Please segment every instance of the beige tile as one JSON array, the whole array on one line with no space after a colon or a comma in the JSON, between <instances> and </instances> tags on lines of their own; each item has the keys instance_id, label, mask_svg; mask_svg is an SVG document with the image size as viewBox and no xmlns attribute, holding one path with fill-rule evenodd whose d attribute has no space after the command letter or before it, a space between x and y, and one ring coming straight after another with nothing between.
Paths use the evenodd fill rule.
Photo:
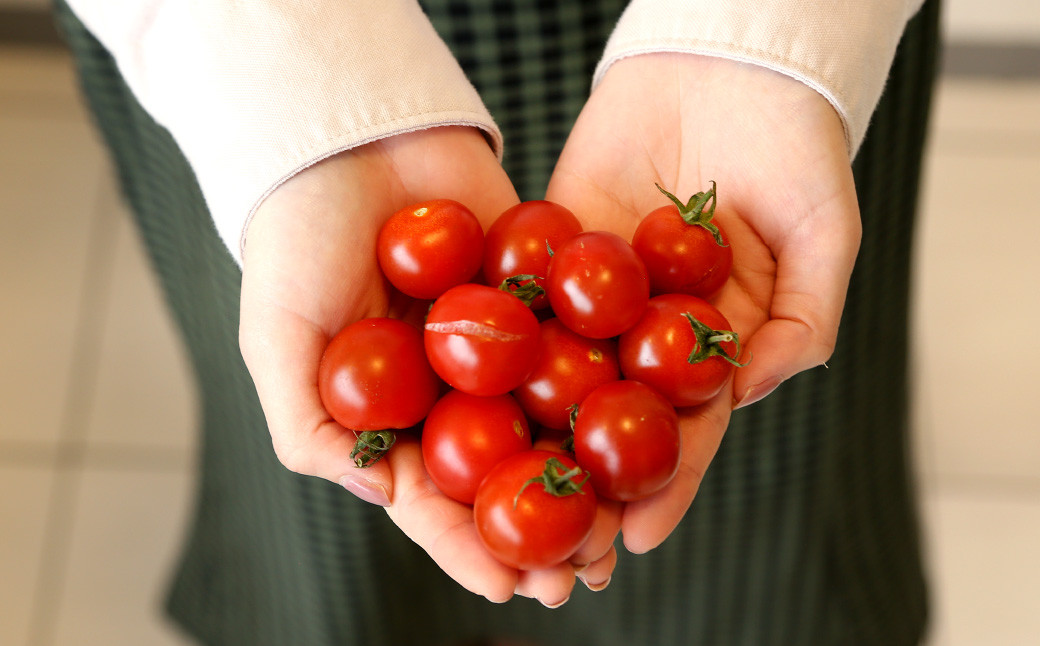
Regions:
<instances>
[{"instance_id":1,"label":"beige tile","mask_svg":"<svg viewBox=\"0 0 1040 646\"><path fill-rule=\"evenodd\" d=\"M120 220L115 247L112 275L100 343L100 359L90 416L85 420L88 440L92 446L114 444L137 447L169 448L185 454L193 447L196 424L196 396L186 352L166 308L159 287L129 216L117 202L113 189L104 207L120 211Z\"/></svg>"},{"instance_id":2,"label":"beige tile","mask_svg":"<svg viewBox=\"0 0 1040 646\"><path fill-rule=\"evenodd\" d=\"M1013 44L1034 43L1040 40L1040 10L1034 0L949 0L943 3L943 27L949 37L958 41Z\"/></svg>"},{"instance_id":3,"label":"beige tile","mask_svg":"<svg viewBox=\"0 0 1040 646\"><path fill-rule=\"evenodd\" d=\"M167 623L161 612L162 594L183 535L189 499L190 477L187 472L151 473L140 471L87 469L82 473L72 526L71 545L64 585L55 604L52 646L185 646L189 643Z\"/></svg>"},{"instance_id":4,"label":"beige tile","mask_svg":"<svg viewBox=\"0 0 1040 646\"><path fill-rule=\"evenodd\" d=\"M0 53L0 115L31 115L55 117L84 118L85 114L71 57L64 49L1 45Z\"/></svg>"},{"instance_id":5,"label":"beige tile","mask_svg":"<svg viewBox=\"0 0 1040 646\"><path fill-rule=\"evenodd\" d=\"M77 120L0 116L0 194L0 398L0 440L11 439L52 442L56 436L70 380L71 364L84 289L94 277L85 273L95 212L97 190L104 165L102 152L89 126Z\"/></svg>"},{"instance_id":6,"label":"beige tile","mask_svg":"<svg viewBox=\"0 0 1040 646\"><path fill-rule=\"evenodd\" d=\"M11 646L28 646L33 619L33 605L36 600L47 519L47 513L52 491L53 480L49 469L6 465L0 468L0 583L0 643Z\"/></svg>"},{"instance_id":7,"label":"beige tile","mask_svg":"<svg viewBox=\"0 0 1040 646\"><path fill-rule=\"evenodd\" d=\"M936 477L984 476L1040 478L1040 398L1035 393L1040 380L1040 252L1040 219L1034 194L1040 175L1040 154L1022 154L1018 151L985 150L969 154L946 150L940 140L927 166L921 227L919 231L913 341L916 382L914 386L914 422L925 467Z\"/></svg>"},{"instance_id":8,"label":"beige tile","mask_svg":"<svg viewBox=\"0 0 1040 646\"><path fill-rule=\"evenodd\" d=\"M974 491L970 489L946 489L926 495L924 508L929 537L933 603L933 631L927 646L1034 646L1040 630L1040 492L1018 491Z\"/></svg>"},{"instance_id":9,"label":"beige tile","mask_svg":"<svg viewBox=\"0 0 1040 646\"><path fill-rule=\"evenodd\" d=\"M943 143L950 146L985 145L988 140L984 137L968 136L965 140L957 137L979 133L995 137L997 143L1009 141L1009 134L1020 141L1025 135L1027 142L1035 143L1040 132L1040 83L1030 79L1016 81L1000 80L944 78L938 86L935 100L934 127L941 139L947 133L951 136Z\"/></svg>"}]
</instances>

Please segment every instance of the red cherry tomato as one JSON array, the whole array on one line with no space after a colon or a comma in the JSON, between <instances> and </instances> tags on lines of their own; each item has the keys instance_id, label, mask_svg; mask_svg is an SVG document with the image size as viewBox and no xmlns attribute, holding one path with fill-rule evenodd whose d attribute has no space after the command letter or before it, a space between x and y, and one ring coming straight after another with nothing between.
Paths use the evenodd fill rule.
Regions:
<instances>
[{"instance_id":1,"label":"red cherry tomato","mask_svg":"<svg viewBox=\"0 0 1040 646\"><path fill-rule=\"evenodd\" d=\"M654 210L641 221L633 236L632 245L646 265L653 294L682 293L708 298L719 291L729 276L732 268L732 250L728 243L724 232L713 219L715 207L715 183L707 192L695 194L685 206L675 196L661 189L674 203ZM710 201L710 210L703 210Z\"/></svg>"},{"instance_id":2,"label":"red cherry tomato","mask_svg":"<svg viewBox=\"0 0 1040 646\"><path fill-rule=\"evenodd\" d=\"M455 286L471 280L480 269L483 255L483 230L475 215L465 206L452 200L436 199L409 206L393 214L382 226L377 241L377 256L382 272L392 285L405 294L420 299L433 299Z\"/></svg>"},{"instance_id":3,"label":"red cherry tomato","mask_svg":"<svg viewBox=\"0 0 1040 646\"><path fill-rule=\"evenodd\" d=\"M505 394L518 386L529 374L537 357L539 328L537 318L518 298L507 292L485 285L465 284L451 289L436 300L428 313L424 336L427 355L434 370L448 383L455 388L474 395L489 396Z\"/></svg>"},{"instance_id":4,"label":"red cherry tomato","mask_svg":"<svg viewBox=\"0 0 1040 646\"><path fill-rule=\"evenodd\" d=\"M489 228L485 237L483 268L485 280L490 286L498 286L507 278L519 275L530 275L542 277L534 282L543 287L550 259L549 248L555 249L582 230L581 224L570 210L558 204L542 200L522 202L503 212ZM548 307L548 300L542 294L532 301L530 307L536 310Z\"/></svg>"},{"instance_id":5,"label":"red cherry tomato","mask_svg":"<svg viewBox=\"0 0 1040 646\"><path fill-rule=\"evenodd\" d=\"M409 428L424 418L439 396L441 384L428 362L423 345L422 332L405 322L388 318L370 318L361 320L345 328L332 339L324 353L318 370L318 389L324 407L336 422L347 428L361 431Z\"/></svg>"},{"instance_id":6,"label":"red cherry tomato","mask_svg":"<svg viewBox=\"0 0 1040 646\"><path fill-rule=\"evenodd\" d=\"M577 463L589 471L593 488L603 497L621 501L633 501L648 497L660 490L671 481L678 469L681 445L678 416L674 408L664 397L648 386L636 381L622 380L599 386L581 404L575 421L574 434L574 452Z\"/></svg>"},{"instance_id":7,"label":"red cherry tomato","mask_svg":"<svg viewBox=\"0 0 1040 646\"><path fill-rule=\"evenodd\" d=\"M570 408L578 404L598 386L618 379L620 375L615 342L611 339L591 339L581 336L567 328L556 318L544 320L540 325L540 345L537 361L530 375L513 393L531 420L551 429L561 430L570 429Z\"/></svg>"},{"instance_id":8,"label":"red cherry tomato","mask_svg":"<svg viewBox=\"0 0 1040 646\"><path fill-rule=\"evenodd\" d=\"M501 461L514 454L531 449L532 439L528 423L518 403L509 395L490 397L480 397L453 390L442 397L434 406L428 415L423 427L421 443L424 463L431 479L444 494L460 502L472 505L479 485L488 472Z\"/></svg>"},{"instance_id":9,"label":"red cherry tomato","mask_svg":"<svg viewBox=\"0 0 1040 646\"><path fill-rule=\"evenodd\" d=\"M601 231L594 231L577 234L555 251L550 264L545 288L553 311L563 324L577 333L590 338L607 338L620 334L638 321L649 297L649 284L645 266L633 248L623 239L615 234Z\"/></svg>"},{"instance_id":10,"label":"red cherry tomato","mask_svg":"<svg viewBox=\"0 0 1040 646\"><path fill-rule=\"evenodd\" d=\"M569 428L565 430L561 430L538 426L533 426L532 431L534 441L533 448L541 450L545 450L573 457L573 452L571 448L573 433Z\"/></svg>"},{"instance_id":11,"label":"red cherry tomato","mask_svg":"<svg viewBox=\"0 0 1040 646\"><path fill-rule=\"evenodd\" d=\"M474 517L478 533L487 550L502 563L521 570L534 570L547 568L565 561L585 542L591 533L597 507L597 496L584 480L588 477L573 460L561 454L548 451L533 450L517 454L498 464L486 477L479 488L474 505Z\"/></svg>"},{"instance_id":12,"label":"red cherry tomato","mask_svg":"<svg viewBox=\"0 0 1040 646\"><path fill-rule=\"evenodd\" d=\"M700 405L718 394L738 364L739 339L724 316L711 304L698 297L681 294L671 294L652 297L640 322L619 337L619 358L624 378L643 382L664 395L675 407Z\"/></svg>"}]
</instances>

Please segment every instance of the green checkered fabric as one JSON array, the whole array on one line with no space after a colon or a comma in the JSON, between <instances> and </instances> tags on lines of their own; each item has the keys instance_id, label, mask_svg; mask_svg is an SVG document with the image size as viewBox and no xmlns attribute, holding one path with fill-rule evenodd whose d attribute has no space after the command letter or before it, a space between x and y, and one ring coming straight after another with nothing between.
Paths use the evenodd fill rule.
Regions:
<instances>
[{"instance_id":1,"label":"green checkered fabric","mask_svg":"<svg viewBox=\"0 0 1040 646\"><path fill-rule=\"evenodd\" d=\"M195 513L168 597L168 612L199 642L214 646L400 646L461 643L494 636L597 646L908 645L918 643L925 628L926 604L913 491L907 460L907 318L911 243L921 158L935 64L938 5L929 1L905 33L889 83L855 166L864 224L863 248L853 278L839 344L828 369L812 370L789 381L770 399L735 414L731 428L688 516L661 548L641 557L623 555L609 589L596 594L577 589L569 604L552 612L525 598L496 606L459 588L392 525L381 510L358 501L330 483L289 473L276 460L253 387L237 350L239 271L218 238L190 168L170 136L134 101L109 55L62 3L55 12L79 66L86 96L109 146L126 195L191 355L201 400L203 422ZM428 0L422 3L502 126L508 146L505 165L524 199L542 197L554 161L587 94L593 68L624 3L619 0L560 2L553 0Z\"/></svg>"}]
</instances>

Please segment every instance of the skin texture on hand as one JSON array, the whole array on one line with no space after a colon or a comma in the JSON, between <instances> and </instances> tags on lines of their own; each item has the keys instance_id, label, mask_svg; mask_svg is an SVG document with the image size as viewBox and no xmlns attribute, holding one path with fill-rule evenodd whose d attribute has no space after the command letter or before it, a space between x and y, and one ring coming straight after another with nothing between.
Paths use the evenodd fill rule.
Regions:
<instances>
[{"instance_id":1,"label":"skin texture on hand","mask_svg":"<svg viewBox=\"0 0 1040 646\"><path fill-rule=\"evenodd\" d=\"M686 54L647 54L614 63L587 103L558 162L546 197L573 210L587 230L609 230L629 240L641 217L667 200L654 187L655 181L683 199L717 181L719 196L716 220L725 228L734 249L734 274L716 300L754 358L712 402L681 412L684 437L682 464L674 482L651 498L626 505L602 500L593 534L569 563L538 572L519 572L498 563L480 545L470 509L441 495L425 472L418 440L403 432L387 458L362 471L349 458L355 434L334 423L322 407L315 382L324 346L338 330L360 318L389 315L420 322L423 309L385 287L375 257L375 241L381 223L396 210L424 199L449 198L468 205L486 227L519 198L482 136L471 128L443 127L393 137L336 155L300 173L268 196L250 225L244 257L240 344L263 407L277 456L292 471L336 481L364 500L385 506L391 519L461 585L496 602L520 593L554 607L569 598L576 576L596 590L608 582L618 557L611 543L620 528L629 551L644 552L660 544L680 521L720 443L735 403L760 398L785 378L822 363L831 353L860 234L858 211L841 121L826 100L803 84L761 68Z\"/></svg>"},{"instance_id":2,"label":"skin texture on hand","mask_svg":"<svg viewBox=\"0 0 1040 646\"><path fill-rule=\"evenodd\" d=\"M644 54L614 62L582 111L553 174L546 198L570 208L588 229L610 230L629 240L642 216L668 201L654 186L655 181L682 200L718 182L716 221L727 231L734 255L732 277L714 301L740 335L744 348L743 360L752 359L713 401L680 412L684 441L681 469L671 484L653 497L624 506L621 524L625 547L638 554L659 546L682 518L719 446L734 407L755 402L796 373L820 365L831 355L862 230L842 123L830 103L808 86L762 67L689 54Z\"/></svg>"},{"instance_id":3,"label":"skin texture on hand","mask_svg":"<svg viewBox=\"0 0 1040 646\"><path fill-rule=\"evenodd\" d=\"M362 318L389 315L421 324L426 305L389 290L380 273L375 251L379 227L396 210L429 198L450 198L469 206L486 228L502 212L519 201L514 188L481 134L472 128L444 127L390 137L334 156L303 171L278 188L264 202L251 223L244 252L240 332L240 346L262 404L277 457L289 470L337 482L365 501L385 506L391 519L463 587L496 601L504 601L516 593L556 606L570 596L576 573L569 563L541 572L519 572L497 563L479 542L470 508L441 495L425 472L418 440L403 431L388 457L365 469L355 468L350 456L355 440L354 433L336 424L324 410L317 389L318 364L327 343L343 327ZM582 549L583 564L596 560L596 576L609 577L615 557L611 543L620 519L620 510L604 503L600 530Z\"/></svg>"}]
</instances>

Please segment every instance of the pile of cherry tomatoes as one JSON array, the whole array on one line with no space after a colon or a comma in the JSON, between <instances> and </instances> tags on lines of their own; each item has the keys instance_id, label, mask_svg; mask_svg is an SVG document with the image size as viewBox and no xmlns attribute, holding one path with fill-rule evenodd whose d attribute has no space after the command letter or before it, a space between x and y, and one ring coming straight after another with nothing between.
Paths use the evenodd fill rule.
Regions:
<instances>
[{"instance_id":1,"label":"pile of cherry tomatoes","mask_svg":"<svg viewBox=\"0 0 1040 646\"><path fill-rule=\"evenodd\" d=\"M740 359L740 341L724 317L709 301L731 274L732 251L714 219L715 185L684 203L660 188L673 203L646 214L630 242L610 232L584 230L569 209L548 201L524 202L502 213L485 234L471 210L452 200L432 200L405 208L388 218L379 235L376 252L381 270L392 286L412 298L432 301L423 328L392 318L369 318L350 325L332 339L321 362L318 383L323 404L335 421L359 435L354 457L360 467L373 463L392 447L396 430L419 428L425 466L433 483L446 495L473 508L477 529L487 549L504 563L522 569L540 569L566 560L589 537L599 496L621 501L640 500L663 489L677 472L682 444L676 408L702 404L718 394ZM564 438L556 450L534 450L531 439L540 435Z\"/></svg>"}]
</instances>

